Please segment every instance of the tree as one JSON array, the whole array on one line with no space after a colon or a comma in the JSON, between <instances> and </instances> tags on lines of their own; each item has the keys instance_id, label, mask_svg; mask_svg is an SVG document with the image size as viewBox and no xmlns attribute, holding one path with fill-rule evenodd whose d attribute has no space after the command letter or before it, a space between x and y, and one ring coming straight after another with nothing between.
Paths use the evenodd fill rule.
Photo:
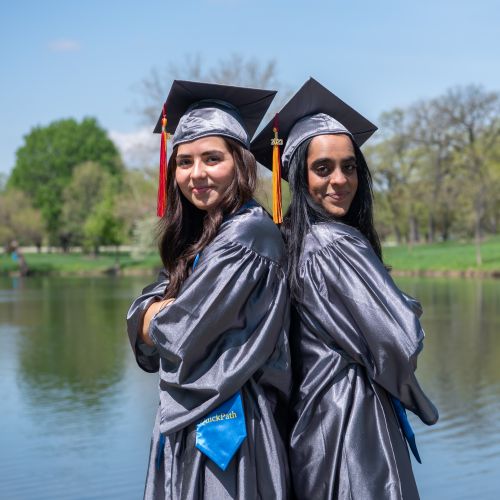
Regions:
<instances>
[{"instance_id":1,"label":"tree","mask_svg":"<svg viewBox=\"0 0 500 500\"><path fill-rule=\"evenodd\" d=\"M43 224L40 212L33 208L28 197L24 193L13 189L0 193L0 245L8 245L13 240L17 240L20 245L34 244L40 249L42 242L44 231Z\"/></svg>"},{"instance_id":2,"label":"tree","mask_svg":"<svg viewBox=\"0 0 500 500\"><path fill-rule=\"evenodd\" d=\"M277 76L277 62L273 59L263 62L253 58L246 58L238 54L233 54L221 60L213 66L207 68L200 54L186 56L182 66L171 63L164 69L153 68L148 75L138 85L138 92L142 96L139 108L140 113L148 124L154 123L159 117L161 105L165 101L172 79L183 79L216 83L229 85L244 86L259 88L279 89L284 94L280 99L288 97L290 93L290 89L285 89ZM273 105L274 112L278 109L279 103Z\"/></svg>"},{"instance_id":3,"label":"tree","mask_svg":"<svg viewBox=\"0 0 500 500\"><path fill-rule=\"evenodd\" d=\"M476 262L479 266L482 262L480 247L483 219L486 212L486 202L489 189L490 178L488 166L495 152L500 136L500 95L496 92L485 91L481 86L471 85L464 87L458 87L450 90L442 97L435 101L438 112L448 120L449 126L458 163L461 163L465 186L470 193L473 201L474 225L474 237L476 245Z\"/></svg>"},{"instance_id":4,"label":"tree","mask_svg":"<svg viewBox=\"0 0 500 500\"><path fill-rule=\"evenodd\" d=\"M383 198L389 211L392 215L393 230L397 240L401 244L404 234L410 245L419 240L419 230L418 215L420 206L418 193L419 189L417 173L419 162L419 156L415 147L412 132L413 125L406 111L402 109L396 109L381 115L382 140L377 144L367 148L367 156L373 169L375 186L378 191L384 194Z\"/></svg>"},{"instance_id":5,"label":"tree","mask_svg":"<svg viewBox=\"0 0 500 500\"><path fill-rule=\"evenodd\" d=\"M34 127L24 139L24 145L17 150L16 163L7 185L21 190L28 195L36 208L40 209L52 244L59 241L64 188L70 183L75 166L87 161L97 162L103 170L114 176L120 176L123 169L119 154L115 146L94 118L85 118L79 123L73 119L67 119L56 121L44 127L40 126Z\"/></svg>"},{"instance_id":6,"label":"tree","mask_svg":"<svg viewBox=\"0 0 500 500\"><path fill-rule=\"evenodd\" d=\"M99 164L92 162L85 162L75 168L70 182L63 191L63 201L60 236L60 239L63 243L63 247L66 251L71 245L82 245L84 241L84 225L89 216L95 208L103 199L106 191L112 181L110 174L102 169Z\"/></svg>"},{"instance_id":7,"label":"tree","mask_svg":"<svg viewBox=\"0 0 500 500\"><path fill-rule=\"evenodd\" d=\"M92 248L95 255L99 254L99 247L102 245L119 245L124 241L123 221L115 216L115 209L113 197L108 194L94 209L86 220L83 228L85 245L88 248Z\"/></svg>"}]
</instances>

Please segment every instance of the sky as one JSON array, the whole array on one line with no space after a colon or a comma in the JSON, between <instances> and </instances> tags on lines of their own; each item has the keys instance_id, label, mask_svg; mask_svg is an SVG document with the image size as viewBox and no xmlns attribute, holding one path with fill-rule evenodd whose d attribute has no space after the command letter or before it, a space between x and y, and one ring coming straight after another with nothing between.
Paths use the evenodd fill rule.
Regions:
<instances>
[{"instance_id":1,"label":"sky","mask_svg":"<svg viewBox=\"0 0 500 500\"><path fill-rule=\"evenodd\" d=\"M175 2L167 0L18 0L2 2L0 9L0 172L7 175L15 164L15 153L32 127L69 117L79 120L86 116L94 116L117 143L127 160L134 161L134 153L150 140L153 124L145 124L139 112L142 97L138 90L139 83L155 68L162 71L171 63L181 67L188 57L199 54L206 69L235 54L264 62L277 60L277 77L290 89L297 89L311 75L375 123L382 112L427 98L435 97L458 85L481 84L488 90L500 91L500 2L496 0L418 0L349 0L186 0ZM165 98L171 84L170 80L164 82Z\"/></svg>"}]
</instances>

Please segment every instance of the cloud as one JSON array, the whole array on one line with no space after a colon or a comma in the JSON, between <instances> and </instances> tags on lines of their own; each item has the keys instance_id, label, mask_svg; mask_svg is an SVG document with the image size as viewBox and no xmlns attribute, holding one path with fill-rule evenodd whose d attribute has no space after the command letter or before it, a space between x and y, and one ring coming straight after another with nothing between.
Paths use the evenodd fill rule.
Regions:
<instances>
[{"instance_id":1,"label":"cloud","mask_svg":"<svg viewBox=\"0 0 500 500\"><path fill-rule=\"evenodd\" d=\"M159 158L159 154L160 136L157 134L153 134L150 128L142 128L135 131L129 132L109 131L108 136L114 142L120 153L125 164L130 167L142 167L155 165Z\"/></svg>"},{"instance_id":2,"label":"cloud","mask_svg":"<svg viewBox=\"0 0 500 500\"><path fill-rule=\"evenodd\" d=\"M52 40L48 45L49 50L56 52L74 52L80 50L81 46L79 42L75 40L67 39L59 39L57 40Z\"/></svg>"}]
</instances>

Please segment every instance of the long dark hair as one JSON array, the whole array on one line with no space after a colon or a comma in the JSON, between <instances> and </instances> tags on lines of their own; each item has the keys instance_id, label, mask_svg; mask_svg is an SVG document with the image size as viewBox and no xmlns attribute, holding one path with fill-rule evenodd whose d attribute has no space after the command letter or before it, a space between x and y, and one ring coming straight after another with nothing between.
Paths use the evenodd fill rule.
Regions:
<instances>
[{"instance_id":1,"label":"long dark hair","mask_svg":"<svg viewBox=\"0 0 500 500\"><path fill-rule=\"evenodd\" d=\"M307 155L311 138L300 145L291 158L289 172L289 183L292 194L292 201L283 221L282 230L287 247L289 284L292 297L296 298L300 296L299 274L298 264L306 235L310 229L312 222L331 221L334 217L325 211L311 199L308 188L307 173ZM382 262L382 252L379 238L373 224L373 203L372 180L371 175L363 155L358 146L353 142L357 166L358 186L355 195L348 212L345 216L336 220L356 228L367 238L378 257Z\"/></svg>"},{"instance_id":2,"label":"long dark hair","mask_svg":"<svg viewBox=\"0 0 500 500\"><path fill-rule=\"evenodd\" d=\"M166 289L165 298L175 298L182 284L188 276L188 271L196 255L208 245L216 235L225 215L235 213L247 202L252 198L256 185L257 166L253 154L237 142L229 138L222 137L233 157L235 168L235 175L220 204L210 213L199 209L185 198L177 184L175 179L177 147L173 149L167 168L167 204L165 214L160 221L158 229L159 251L164 266L169 276L169 283Z\"/></svg>"}]
</instances>

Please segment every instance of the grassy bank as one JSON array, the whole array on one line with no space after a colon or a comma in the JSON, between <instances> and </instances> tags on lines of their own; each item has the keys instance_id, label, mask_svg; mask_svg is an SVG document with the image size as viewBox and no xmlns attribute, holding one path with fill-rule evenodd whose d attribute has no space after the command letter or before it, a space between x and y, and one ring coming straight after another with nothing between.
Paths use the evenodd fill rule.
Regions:
<instances>
[{"instance_id":1,"label":"grassy bank","mask_svg":"<svg viewBox=\"0 0 500 500\"><path fill-rule=\"evenodd\" d=\"M130 253L121 253L104 253L95 257L78 253L46 253L40 254L34 253L24 254L31 274L40 275L54 274L61 275L93 275L122 273L127 274L151 274L162 265L158 255L152 254L140 259L131 258ZM0 259L0 274L9 274L17 272L18 268L17 264L7 255L1 254Z\"/></svg>"},{"instance_id":2,"label":"grassy bank","mask_svg":"<svg viewBox=\"0 0 500 500\"><path fill-rule=\"evenodd\" d=\"M466 276L495 276L500 277L500 237L496 236L486 240L481 244L482 265L476 266L476 260L475 247L473 243L455 242L449 242L424 245L417 245L411 248L407 246L387 247L383 248L385 264L391 265L395 273L408 274Z\"/></svg>"},{"instance_id":3,"label":"grassy bank","mask_svg":"<svg viewBox=\"0 0 500 500\"><path fill-rule=\"evenodd\" d=\"M427 245L417 245L412 248L405 246L384 246L384 262L392 267L394 274L449 276L491 276L500 277L500 236L487 239L481 246L483 263L480 267L475 264L475 248L472 243L450 242ZM85 275L116 274L153 274L161 265L160 259L155 253L140 259L135 259L131 257L130 253L122 252L117 254L113 253L104 253L96 257L86 255L79 253L64 254L60 253L29 254L25 255L31 274ZM12 274L18 270L17 264L7 255L1 254L0 259L0 274Z\"/></svg>"}]
</instances>

